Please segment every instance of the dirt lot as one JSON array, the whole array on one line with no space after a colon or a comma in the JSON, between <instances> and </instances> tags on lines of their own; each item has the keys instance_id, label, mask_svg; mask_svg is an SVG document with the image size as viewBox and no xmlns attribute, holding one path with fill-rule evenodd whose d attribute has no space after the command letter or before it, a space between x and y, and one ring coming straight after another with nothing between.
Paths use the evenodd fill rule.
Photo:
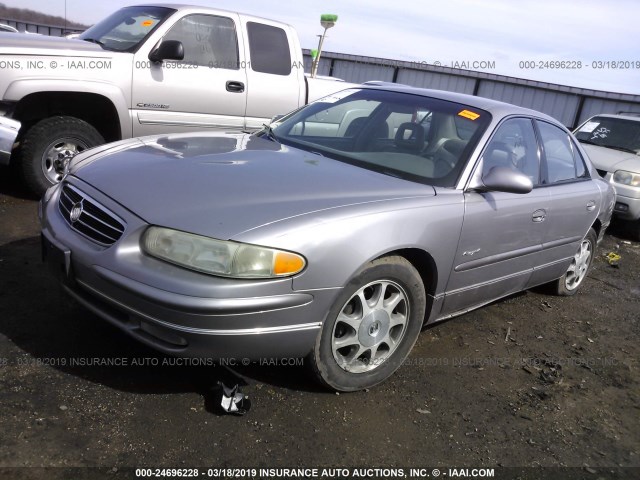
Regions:
<instances>
[{"instance_id":1,"label":"dirt lot","mask_svg":"<svg viewBox=\"0 0 640 480\"><path fill-rule=\"evenodd\" d=\"M217 411L216 381L231 376L221 367L162 366L169 358L148 350L66 298L41 264L36 202L28 198L0 169L0 468L0 478L68 478L80 476L114 478L124 471L128 479L136 476L125 467L439 467L445 476L456 476L449 468L496 468L496 478L640 478L640 275L640 244L627 241L622 233L608 234L600 247L594 269L579 294L572 298L551 297L539 292L527 292L424 331L408 361L388 382L370 391L339 395L322 390L310 378L305 366L247 366L237 370L249 381L243 388L254 404L246 417L223 415ZM610 266L602 255L613 250L622 256L618 269ZM91 365L92 360L121 358L127 366ZM52 469L46 473L41 467L88 467L105 467L102 471ZM500 467L527 467L515 471Z\"/></svg>"}]
</instances>

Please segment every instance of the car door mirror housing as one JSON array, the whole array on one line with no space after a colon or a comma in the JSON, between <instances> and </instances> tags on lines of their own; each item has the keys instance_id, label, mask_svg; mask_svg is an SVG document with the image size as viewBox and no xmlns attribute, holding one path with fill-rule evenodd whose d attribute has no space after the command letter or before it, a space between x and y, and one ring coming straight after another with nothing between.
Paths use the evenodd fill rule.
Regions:
<instances>
[{"instance_id":1,"label":"car door mirror housing","mask_svg":"<svg viewBox=\"0 0 640 480\"><path fill-rule=\"evenodd\" d=\"M508 167L497 166L492 168L482 176L482 185L478 190L485 191L495 191L520 194L525 194L531 192L533 188L532 180L524 174Z\"/></svg>"},{"instance_id":2,"label":"car door mirror housing","mask_svg":"<svg viewBox=\"0 0 640 480\"><path fill-rule=\"evenodd\" d=\"M150 52L148 59L153 62L161 62L164 60L184 60L184 48L182 42L175 40L165 40L160 45Z\"/></svg>"}]
</instances>

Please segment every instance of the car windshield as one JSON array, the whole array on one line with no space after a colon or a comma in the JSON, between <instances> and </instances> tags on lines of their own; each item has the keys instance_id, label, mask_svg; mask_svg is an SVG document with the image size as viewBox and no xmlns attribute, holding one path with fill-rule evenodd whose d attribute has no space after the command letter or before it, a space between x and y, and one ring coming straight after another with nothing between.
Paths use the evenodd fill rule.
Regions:
<instances>
[{"instance_id":1,"label":"car windshield","mask_svg":"<svg viewBox=\"0 0 640 480\"><path fill-rule=\"evenodd\" d=\"M260 134L282 143L341 161L386 174L426 184L448 187L454 187L470 155L491 119L490 114L474 107L434 98L406 93L372 89L350 89L323 98L277 121Z\"/></svg>"},{"instance_id":2,"label":"car windshield","mask_svg":"<svg viewBox=\"0 0 640 480\"><path fill-rule=\"evenodd\" d=\"M576 138L581 142L638 154L640 151L640 117L636 120L613 117L594 117L579 128L575 133Z\"/></svg>"},{"instance_id":3,"label":"car windshield","mask_svg":"<svg viewBox=\"0 0 640 480\"><path fill-rule=\"evenodd\" d=\"M146 37L176 10L164 7L148 6L124 7L83 32L78 38L90 42L97 43L105 49L124 52L134 52Z\"/></svg>"}]
</instances>

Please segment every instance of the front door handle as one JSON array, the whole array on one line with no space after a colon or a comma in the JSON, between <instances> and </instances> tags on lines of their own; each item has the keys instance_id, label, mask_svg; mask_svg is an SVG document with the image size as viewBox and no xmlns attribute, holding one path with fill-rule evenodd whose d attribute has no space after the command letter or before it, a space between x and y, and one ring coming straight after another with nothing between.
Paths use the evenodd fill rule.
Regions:
<instances>
[{"instance_id":1,"label":"front door handle","mask_svg":"<svg viewBox=\"0 0 640 480\"><path fill-rule=\"evenodd\" d=\"M245 88L245 87L244 83L237 81L227 81L226 84L226 90L230 92L236 93L240 93L244 92Z\"/></svg>"},{"instance_id":2,"label":"front door handle","mask_svg":"<svg viewBox=\"0 0 640 480\"><path fill-rule=\"evenodd\" d=\"M532 221L537 223L542 222L545 220L546 216L546 212L544 209L540 209L535 211L532 215Z\"/></svg>"},{"instance_id":3,"label":"front door handle","mask_svg":"<svg viewBox=\"0 0 640 480\"><path fill-rule=\"evenodd\" d=\"M587 211L593 211L596 207L596 202L592 200L588 202L586 206Z\"/></svg>"}]
</instances>

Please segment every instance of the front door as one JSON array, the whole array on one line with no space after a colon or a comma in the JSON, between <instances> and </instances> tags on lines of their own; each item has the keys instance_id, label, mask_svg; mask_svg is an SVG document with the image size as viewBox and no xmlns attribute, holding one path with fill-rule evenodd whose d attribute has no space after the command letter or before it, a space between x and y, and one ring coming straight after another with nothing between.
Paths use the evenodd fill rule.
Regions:
<instances>
[{"instance_id":1,"label":"front door","mask_svg":"<svg viewBox=\"0 0 640 480\"><path fill-rule=\"evenodd\" d=\"M483 153L481 166L483 173L487 173L494 167L508 167L525 173L532 181L534 189L528 194L465 191L465 210L462 230L454 265L447 287L442 314L451 314L480 305L489 301L524 289L539 258L545 231L546 212L549 207L549 189L539 187L540 154L532 122L530 118L513 118L505 121L497 129Z\"/></svg>"},{"instance_id":2,"label":"front door","mask_svg":"<svg viewBox=\"0 0 640 480\"><path fill-rule=\"evenodd\" d=\"M239 47L237 32L240 28L238 16L233 14L228 16L197 14L188 14L177 20L162 40L179 40L184 48L184 59L180 61L171 60L160 63L149 62L148 53L158 45L143 46L134 57L134 72L132 82L132 120L134 136L167 132L193 131L202 129L237 130L244 128L247 96L247 82L243 49Z\"/></svg>"}]
</instances>

